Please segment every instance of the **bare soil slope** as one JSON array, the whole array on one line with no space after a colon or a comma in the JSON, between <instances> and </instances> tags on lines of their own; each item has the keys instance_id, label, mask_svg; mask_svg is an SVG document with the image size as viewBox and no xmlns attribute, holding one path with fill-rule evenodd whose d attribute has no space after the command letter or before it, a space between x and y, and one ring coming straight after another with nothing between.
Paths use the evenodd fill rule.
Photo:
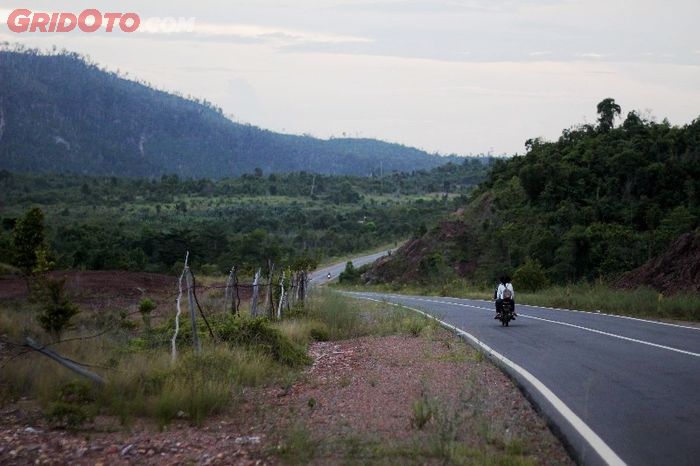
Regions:
<instances>
[{"instance_id":1,"label":"bare soil slope","mask_svg":"<svg viewBox=\"0 0 700 466\"><path fill-rule=\"evenodd\" d=\"M615 287L629 289L646 286L668 295L681 292L695 292L700 291L700 229L683 235L673 242L665 252L649 261L640 267L625 274L615 283Z\"/></svg>"}]
</instances>

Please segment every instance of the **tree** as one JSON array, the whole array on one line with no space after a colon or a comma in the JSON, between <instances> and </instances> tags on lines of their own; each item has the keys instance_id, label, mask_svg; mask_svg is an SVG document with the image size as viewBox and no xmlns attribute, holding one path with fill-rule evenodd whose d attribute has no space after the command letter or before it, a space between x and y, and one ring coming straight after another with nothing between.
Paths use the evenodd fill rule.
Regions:
<instances>
[{"instance_id":1,"label":"tree","mask_svg":"<svg viewBox=\"0 0 700 466\"><path fill-rule=\"evenodd\" d=\"M346 262L346 267L344 271L340 273L339 278L339 283L353 284L358 282L360 278L360 272L356 269L351 261Z\"/></svg>"},{"instance_id":2,"label":"tree","mask_svg":"<svg viewBox=\"0 0 700 466\"><path fill-rule=\"evenodd\" d=\"M31 275L37 264L37 253L43 249L45 250L44 214L40 208L32 208L16 223L13 234L14 264L18 267L27 275Z\"/></svg>"},{"instance_id":3,"label":"tree","mask_svg":"<svg viewBox=\"0 0 700 466\"><path fill-rule=\"evenodd\" d=\"M45 292L42 298L42 312L38 315L37 319L44 330L58 340L63 332L68 328L71 318L79 312L78 307L69 300L65 294L64 288L65 280L46 279L44 283L45 287Z\"/></svg>"},{"instance_id":4,"label":"tree","mask_svg":"<svg viewBox=\"0 0 700 466\"><path fill-rule=\"evenodd\" d=\"M599 125L598 128L603 132L608 132L614 127L614 117L621 115L621 107L617 104L613 98L606 98L597 104L598 121Z\"/></svg>"}]
</instances>

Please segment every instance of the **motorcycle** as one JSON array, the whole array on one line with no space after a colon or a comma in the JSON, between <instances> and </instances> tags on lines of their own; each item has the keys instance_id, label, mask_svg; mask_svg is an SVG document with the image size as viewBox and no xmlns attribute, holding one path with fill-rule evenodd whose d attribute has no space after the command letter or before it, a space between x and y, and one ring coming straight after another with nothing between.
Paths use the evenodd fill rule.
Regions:
<instances>
[{"instance_id":1,"label":"motorcycle","mask_svg":"<svg viewBox=\"0 0 700 466\"><path fill-rule=\"evenodd\" d=\"M505 295L501 305L500 319L502 326L509 326L509 322L514 319L515 310L515 306L514 302L511 297L505 297Z\"/></svg>"},{"instance_id":2,"label":"motorcycle","mask_svg":"<svg viewBox=\"0 0 700 466\"><path fill-rule=\"evenodd\" d=\"M500 304L500 311L497 317L501 322L502 326L509 326L509 322L515 319L515 304L511 294L510 290L506 289L503 293L503 298Z\"/></svg>"}]
</instances>

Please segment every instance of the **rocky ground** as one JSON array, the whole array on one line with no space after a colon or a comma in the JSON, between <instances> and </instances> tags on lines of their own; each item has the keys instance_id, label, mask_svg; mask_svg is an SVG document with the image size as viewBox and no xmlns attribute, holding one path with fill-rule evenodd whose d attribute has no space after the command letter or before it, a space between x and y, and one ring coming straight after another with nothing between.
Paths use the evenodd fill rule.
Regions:
<instances>
[{"instance_id":1,"label":"rocky ground","mask_svg":"<svg viewBox=\"0 0 700 466\"><path fill-rule=\"evenodd\" d=\"M564 449L508 377L455 337L440 329L432 329L429 335L368 337L338 342L318 342L309 347L314 362L292 387L252 390L244 395L245 401L197 428L178 422L162 432L156 426L136 420L129 428L121 428L114 420L98 418L92 427L78 432L51 430L42 419L38 408L29 400L0 409L0 464L267 464L290 463L342 464L351 463L447 464L451 463L564 464L572 463ZM419 428L414 409L417 403L432 412Z\"/></svg>"}]
</instances>

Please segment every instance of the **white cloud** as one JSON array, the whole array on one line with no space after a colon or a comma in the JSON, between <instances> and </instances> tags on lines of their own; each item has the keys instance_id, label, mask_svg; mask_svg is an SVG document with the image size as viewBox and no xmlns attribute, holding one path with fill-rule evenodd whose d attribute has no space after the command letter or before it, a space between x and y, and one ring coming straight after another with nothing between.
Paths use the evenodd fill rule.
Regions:
<instances>
[{"instance_id":1,"label":"white cloud","mask_svg":"<svg viewBox=\"0 0 700 466\"><path fill-rule=\"evenodd\" d=\"M536 57L538 56L542 56L551 55L552 52L548 51L534 51L527 54L530 56Z\"/></svg>"},{"instance_id":2,"label":"white cloud","mask_svg":"<svg viewBox=\"0 0 700 466\"><path fill-rule=\"evenodd\" d=\"M607 55L594 52L588 52L584 53L580 53L576 54L576 57L582 58L599 59L606 57L606 56Z\"/></svg>"},{"instance_id":3,"label":"white cloud","mask_svg":"<svg viewBox=\"0 0 700 466\"><path fill-rule=\"evenodd\" d=\"M233 37L271 43L275 45L289 45L306 43L327 44L358 43L368 43L373 41L369 38L351 35L345 35L297 29L250 24L231 24L199 22L195 20L193 30L194 34L201 36ZM152 34L167 33L155 23L153 27L147 26L141 32Z\"/></svg>"}]
</instances>

